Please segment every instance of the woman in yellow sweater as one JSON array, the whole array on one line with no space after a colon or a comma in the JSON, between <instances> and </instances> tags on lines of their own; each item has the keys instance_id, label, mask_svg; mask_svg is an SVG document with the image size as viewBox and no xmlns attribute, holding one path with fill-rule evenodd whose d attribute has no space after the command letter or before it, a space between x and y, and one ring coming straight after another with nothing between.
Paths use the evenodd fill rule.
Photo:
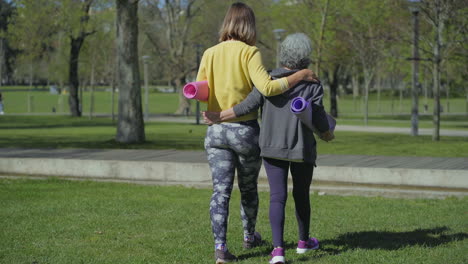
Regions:
<instances>
[{"instance_id":1,"label":"woman in yellow sweater","mask_svg":"<svg viewBox=\"0 0 468 264\"><path fill-rule=\"evenodd\" d=\"M208 127L205 139L205 147L210 168L212 173L213 189L210 205L211 224L215 242L215 258L217 264L236 261L238 259L228 251L226 235L229 210L229 203L233 186L235 170L238 174L238 183L241 194L241 214L244 231L244 248L251 248L257 246L261 241L260 233L255 232L258 204L257 181L261 164L260 151L258 144L259 128L256 111L238 118L218 124L214 124ZM197 77L197 81L207 80L210 88L207 111L219 112L230 108L244 100L252 90L254 85L264 96L272 96L280 94L293 87L301 81L312 81L317 78L312 71L305 69L289 76L275 80L271 80L262 63L261 55L258 48L254 46L256 42L255 16L251 8L242 3L234 3L228 10L220 31L220 43L206 50L203 55Z\"/></svg>"}]
</instances>

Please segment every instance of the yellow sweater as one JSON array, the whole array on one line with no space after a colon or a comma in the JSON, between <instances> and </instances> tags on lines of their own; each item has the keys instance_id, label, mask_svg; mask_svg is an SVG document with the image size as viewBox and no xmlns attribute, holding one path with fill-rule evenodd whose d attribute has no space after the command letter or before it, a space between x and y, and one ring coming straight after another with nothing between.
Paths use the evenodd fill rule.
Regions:
<instances>
[{"instance_id":1,"label":"yellow sweater","mask_svg":"<svg viewBox=\"0 0 468 264\"><path fill-rule=\"evenodd\" d=\"M277 80L272 80L265 69L262 63L261 55L258 48L254 46L250 46L240 41L224 41L206 50L203 55L197 77L197 81L207 80L210 89L208 102L208 111L215 111L217 112L228 109L243 101L252 90L254 85L264 96L272 96L280 94L288 89L288 83L286 78L282 78ZM230 122L250 120L257 118L257 112L253 112L244 116L231 120Z\"/></svg>"}]
</instances>

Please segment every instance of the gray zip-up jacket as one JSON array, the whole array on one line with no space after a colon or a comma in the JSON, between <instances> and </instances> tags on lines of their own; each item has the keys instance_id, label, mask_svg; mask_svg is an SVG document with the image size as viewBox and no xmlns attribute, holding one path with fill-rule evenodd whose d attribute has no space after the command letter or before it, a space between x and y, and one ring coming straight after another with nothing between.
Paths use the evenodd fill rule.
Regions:
<instances>
[{"instance_id":1,"label":"gray zip-up jacket","mask_svg":"<svg viewBox=\"0 0 468 264\"><path fill-rule=\"evenodd\" d=\"M313 125L321 132L325 132L329 130L329 126L322 103L323 93L323 88L321 84L303 81L291 89L280 95L269 97L264 97L256 88L251 92L246 99L232 109L238 117L246 114L263 106L261 118L262 118L259 143L261 150L261 156L264 157L283 159L294 161L302 161L314 164L317 156L316 149L316 142L313 132L296 117L290 110L290 105L293 98L300 96L312 104L313 114L312 119ZM272 71L270 74L273 78L279 78L287 76L294 73L296 71L280 68Z\"/></svg>"}]
</instances>

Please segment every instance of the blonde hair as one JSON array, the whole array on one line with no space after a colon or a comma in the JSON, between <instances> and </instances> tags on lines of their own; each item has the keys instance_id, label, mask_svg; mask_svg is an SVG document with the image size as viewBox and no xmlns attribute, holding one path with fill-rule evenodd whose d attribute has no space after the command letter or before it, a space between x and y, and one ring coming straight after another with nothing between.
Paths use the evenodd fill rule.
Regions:
<instances>
[{"instance_id":1,"label":"blonde hair","mask_svg":"<svg viewBox=\"0 0 468 264\"><path fill-rule=\"evenodd\" d=\"M232 39L237 40L244 42L249 45L255 45L256 41L256 29L255 16L253 11L250 7L243 3L238 2L231 5L225 16L223 23L219 32L220 37L219 40L220 42Z\"/></svg>"}]
</instances>

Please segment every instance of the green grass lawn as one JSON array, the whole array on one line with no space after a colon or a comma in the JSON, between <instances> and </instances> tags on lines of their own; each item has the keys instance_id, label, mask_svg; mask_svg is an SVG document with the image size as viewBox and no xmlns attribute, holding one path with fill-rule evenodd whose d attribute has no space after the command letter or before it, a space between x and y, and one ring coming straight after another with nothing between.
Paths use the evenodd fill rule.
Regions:
<instances>
[{"instance_id":1,"label":"green grass lawn","mask_svg":"<svg viewBox=\"0 0 468 264\"><path fill-rule=\"evenodd\" d=\"M33 113L51 113L54 107L58 113L68 113L68 95L57 95L51 94L46 90L34 90L28 91L27 87L16 91L8 90L2 93L4 97L5 113L27 113L30 111ZM412 102L410 97L404 98L400 102L399 97L383 96L379 102L375 94L371 94L369 98L369 106L368 111L371 116L382 114L390 115L386 119L393 119L392 115L410 114ZM149 94L149 112L153 114L171 114L175 112L178 106L179 98L177 93L163 93L151 91ZM362 116L364 103L361 97L355 100L350 95L338 97L338 107L339 115L344 116L352 115ZM94 113L111 113L112 95L111 91L103 91L106 87L101 87L101 90L94 92L94 99L95 103L94 108ZM443 114L448 113L467 113L467 103L465 98L451 98L447 101L443 96L440 101L443 108ZM420 96L419 101L419 114L432 114L434 101L429 98L427 102L428 108L426 112L424 108L425 98ZM91 91L83 91L82 109L85 114L90 111ZM330 101L326 93L323 102L327 110L329 111ZM117 109L118 97L118 93L115 93L114 108ZM142 90L142 102L144 102L144 90ZM192 104L192 110L195 111L195 101ZM5 89L18 88L16 87L3 87ZM201 103L202 109L206 104ZM32 97L32 103L30 103L30 97Z\"/></svg>"},{"instance_id":2,"label":"green grass lawn","mask_svg":"<svg viewBox=\"0 0 468 264\"><path fill-rule=\"evenodd\" d=\"M52 109L55 108L56 113L69 114L68 101L69 95L55 95L45 91L11 91L9 92L3 92L5 113L15 114L26 113L52 113ZM150 114L172 114L177 110L179 101L178 94L170 93L153 93L149 93L148 105ZM93 113L112 113L112 96L111 92L97 91L94 94L94 109ZM84 92L82 105L83 115L87 115L90 111L90 104L91 92ZM114 110L117 114L118 106L118 93L115 93L114 104ZM193 101L191 105L193 111L195 111L196 103ZM206 109L206 104L202 103L200 105L201 109ZM144 97L142 97L142 102L144 106Z\"/></svg>"},{"instance_id":3,"label":"green grass lawn","mask_svg":"<svg viewBox=\"0 0 468 264\"><path fill-rule=\"evenodd\" d=\"M206 125L154 122L146 123L145 128L147 142L140 144L120 144L115 141L116 127L114 122L107 118L95 118L91 120L87 118L75 118L64 116L0 116L0 146L16 148L121 148L144 149L170 149L203 150L203 142L206 129ZM372 155L401 156L456 157L468 157L468 139L464 137L441 137L441 141L433 142L430 136L420 136L416 137L400 134L392 134L336 131L336 140L328 143L319 140L318 147L318 154Z\"/></svg>"},{"instance_id":4,"label":"green grass lawn","mask_svg":"<svg viewBox=\"0 0 468 264\"><path fill-rule=\"evenodd\" d=\"M209 219L209 201L212 191L205 189L137 185L129 184L51 179L44 180L0 179L0 263L114 263L130 264L135 263L185 264L190 263L213 263L213 242ZM365 197L322 196L311 194L312 207L311 234L321 240L321 249L301 255L296 254L297 229L292 199L287 203L285 228L286 256L289 263L327 263L331 264L350 263L363 263L460 264L468 262L468 199L450 198L443 200L373 198ZM268 217L268 192L261 192L257 229L269 243L253 250L242 250L242 231L239 209L239 191L234 189L232 201L228 235L229 249L241 259L240 263L267 263L271 247L271 235Z\"/></svg>"},{"instance_id":5,"label":"green grass lawn","mask_svg":"<svg viewBox=\"0 0 468 264\"><path fill-rule=\"evenodd\" d=\"M411 119L405 120L388 120L372 119L368 119L368 126L384 127L388 127L411 128ZM442 121L440 125L440 129L463 130L468 130L468 121ZM337 120L339 125L350 125L365 126L363 119L349 119L339 118ZM419 120L418 128L433 129L433 122L428 120Z\"/></svg>"}]
</instances>

